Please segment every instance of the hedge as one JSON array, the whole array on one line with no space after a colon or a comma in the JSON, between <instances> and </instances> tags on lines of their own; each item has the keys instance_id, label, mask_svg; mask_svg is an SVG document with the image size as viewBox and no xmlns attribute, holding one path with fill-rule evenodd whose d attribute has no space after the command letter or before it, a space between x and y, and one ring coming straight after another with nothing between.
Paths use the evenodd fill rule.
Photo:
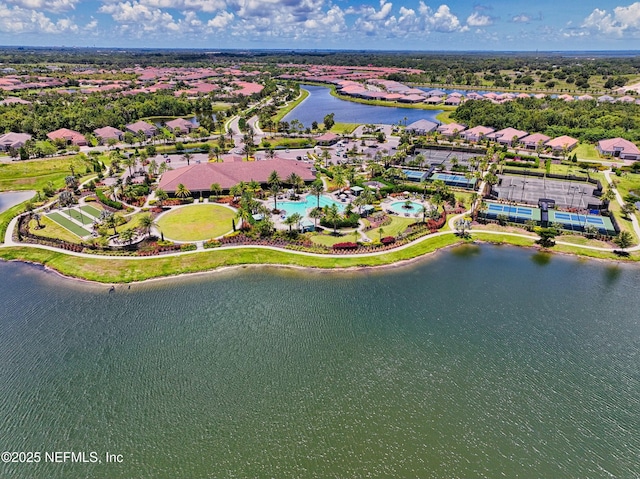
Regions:
<instances>
[{"instance_id":1,"label":"hedge","mask_svg":"<svg viewBox=\"0 0 640 479\"><path fill-rule=\"evenodd\" d=\"M95 193L98 198L101 202L107 206L117 210L122 210L123 208L123 204L117 201L114 201L106 197L103 192L102 189L96 189Z\"/></svg>"}]
</instances>

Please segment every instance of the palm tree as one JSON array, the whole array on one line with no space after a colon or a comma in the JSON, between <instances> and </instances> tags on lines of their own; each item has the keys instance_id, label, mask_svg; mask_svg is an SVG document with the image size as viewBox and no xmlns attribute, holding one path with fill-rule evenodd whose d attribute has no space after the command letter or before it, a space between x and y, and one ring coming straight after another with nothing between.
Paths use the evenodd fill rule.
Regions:
<instances>
[{"instance_id":1,"label":"palm tree","mask_svg":"<svg viewBox=\"0 0 640 479\"><path fill-rule=\"evenodd\" d=\"M621 231L618 236L614 241L623 251L627 248L633 244L633 236L627 231Z\"/></svg>"},{"instance_id":2,"label":"palm tree","mask_svg":"<svg viewBox=\"0 0 640 479\"><path fill-rule=\"evenodd\" d=\"M105 211L106 214L101 214L101 217L102 223L105 227L109 228L113 228L114 234L114 235L117 234L117 220L114 214Z\"/></svg>"},{"instance_id":3,"label":"palm tree","mask_svg":"<svg viewBox=\"0 0 640 479\"><path fill-rule=\"evenodd\" d=\"M379 230L379 241L381 242L383 235L385 232L383 227L380 227Z\"/></svg>"},{"instance_id":4,"label":"palm tree","mask_svg":"<svg viewBox=\"0 0 640 479\"><path fill-rule=\"evenodd\" d=\"M314 208L310 211L309 215L313 220L314 218L314 225L317 229L317 220L323 217L323 213L322 209L318 207L319 208Z\"/></svg>"},{"instance_id":5,"label":"palm tree","mask_svg":"<svg viewBox=\"0 0 640 479\"><path fill-rule=\"evenodd\" d=\"M315 181L310 187L310 189L311 193L315 195L317 200L317 208L320 208L320 197L324 191L324 189L323 185L321 181Z\"/></svg>"},{"instance_id":6,"label":"palm tree","mask_svg":"<svg viewBox=\"0 0 640 479\"><path fill-rule=\"evenodd\" d=\"M70 206L73 202L73 198L74 200L73 194L69 191L66 190L61 192L59 196L59 200L58 200L61 207Z\"/></svg>"},{"instance_id":7,"label":"palm tree","mask_svg":"<svg viewBox=\"0 0 640 479\"><path fill-rule=\"evenodd\" d=\"M333 224L334 231L334 235L337 235L337 224L340 219L340 213L336 204L334 203L327 207L325 214L326 214L327 220Z\"/></svg>"},{"instance_id":8,"label":"palm tree","mask_svg":"<svg viewBox=\"0 0 640 479\"><path fill-rule=\"evenodd\" d=\"M40 222L41 218L41 214L37 213L33 213L32 216L32 218L36 220L38 228L38 229L42 229L42 226Z\"/></svg>"},{"instance_id":9,"label":"palm tree","mask_svg":"<svg viewBox=\"0 0 640 479\"><path fill-rule=\"evenodd\" d=\"M73 175L69 175L71 176L66 176L64 180L65 182L66 187L71 190L75 190L77 186L77 180L75 176Z\"/></svg>"},{"instance_id":10,"label":"palm tree","mask_svg":"<svg viewBox=\"0 0 640 479\"><path fill-rule=\"evenodd\" d=\"M158 165L155 159L152 159L150 162L148 169L149 173L151 176L155 176L158 171Z\"/></svg>"},{"instance_id":11,"label":"palm tree","mask_svg":"<svg viewBox=\"0 0 640 479\"><path fill-rule=\"evenodd\" d=\"M270 186L277 185L279 188L282 182L282 181L277 171L273 170L270 174L268 178L267 182Z\"/></svg>"},{"instance_id":12,"label":"palm tree","mask_svg":"<svg viewBox=\"0 0 640 479\"><path fill-rule=\"evenodd\" d=\"M134 229L129 228L131 229L126 229L121 232L120 235L120 239L126 242L130 245L133 239L136 235Z\"/></svg>"},{"instance_id":13,"label":"palm tree","mask_svg":"<svg viewBox=\"0 0 640 479\"><path fill-rule=\"evenodd\" d=\"M176 188L176 190L175 195L180 198L185 198L189 197L191 193L189 189L183 184L179 183Z\"/></svg>"},{"instance_id":14,"label":"palm tree","mask_svg":"<svg viewBox=\"0 0 640 479\"><path fill-rule=\"evenodd\" d=\"M244 190L244 186L243 182L241 182L237 184L232 186L229 190L234 199L234 201L239 197L241 196Z\"/></svg>"},{"instance_id":15,"label":"palm tree","mask_svg":"<svg viewBox=\"0 0 640 479\"><path fill-rule=\"evenodd\" d=\"M183 160L186 160L189 167L190 164L190 161L193 157L193 155L189 153L184 153L182 156Z\"/></svg>"},{"instance_id":16,"label":"palm tree","mask_svg":"<svg viewBox=\"0 0 640 479\"><path fill-rule=\"evenodd\" d=\"M155 191L155 196L159 203L160 207L162 207L164 201L168 199L168 195L166 191L158 187Z\"/></svg>"},{"instance_id":17,"label":"palm tree","mask_svg":"<svg viewBox=\"0 0 640 479\"><path fill-rule=\"evenodd\" d=\"M273 196L274 202L274 210L277 210L277 197L280 191L280 189L279 184L275 183L270 185L270 191Z\"/></svg>"},{"instance_id":18,"label":"palm tree","mask_svg":"<svg viewBox=\"0 0 640 479\"><path fill-rule=\"evenodd\" d=\"M222 188L220 184L218 183L212 183L210 187L210 190L213 195L217 197L219 197L222 192Z\"/></svg>"},{"instance_id":19,"label":"palm tree","mask_svg":"<svg viewBox=\"0 0 640 479\"><path fill-rule=\"evenodd\" d=\"M261 193L262 191L260 183L252 179L248 184L248 188L252 193L255 196L261 197Z\"/></svg>"},{"instance_id":20,"label":"palm tree","mask_svg":"<svg viewBox=\"0 0 640 479\"><path fill-rule=\"evenodd\" d=\"M155 222L150 214L145 214L140 217L139 221L139 225L145 232L145 234L149 235L152 227L155 226Z\"/></svg>"},{"instance_id":21,"label":"palm tree","mask_svg":"<svg viewBox=\"0 0 640 479\"><path fill-rule=\"evenodd\" d=\"M298 213L293 213L285 219L284 224L288 225L289 227L289 231L291 234L292 230L292 225L297 225L298 230L300 221L304 218Z\"/></svg>"},{"instance_id":22,"label":"palm tree","mask_svg":"<svg viewBox=\"0 0 640 479\"><path fill-rule=\"evenodd\" d=\"M337 187L341 189L345 186L346 186L346 181L343 174L341 170L337 170L334 175L333 180L333 181Z\"/></svg>"},{"instance_id":23,"label":"palm tree","mask_svg":"<svg viewBox=\"0 0 640 479\"><path fill-rule=\"evenodd\" d=\"M251 210L247 207L240 207L237 213L236 214L236 218L240 220L240 225L241 229L246 223L248 226L250 218L252 218L252 214Z\"/></svg>"},{"instance_id":24,"label":"palm tree","mask_svg":"<svg viewBox=\"0 0 640 479\"><path fill-rule=\"evenodd\" d=\"M128 167L129 171L129 175L132 176L132 169L136 164L136 158L132 155L123 160L123 163Z\"/></svg>"}]
</instances>

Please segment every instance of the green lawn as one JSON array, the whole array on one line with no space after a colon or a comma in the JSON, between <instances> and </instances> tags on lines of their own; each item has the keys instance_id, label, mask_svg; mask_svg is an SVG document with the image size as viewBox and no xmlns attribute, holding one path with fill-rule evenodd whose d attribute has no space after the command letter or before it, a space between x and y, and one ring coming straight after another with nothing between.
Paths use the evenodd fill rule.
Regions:
<instances>
[{"instance_id":1,"label":"green lawn","mask_svg":"<svg viewBox=\"0 0 640 479\"><path fill-rule=\"evenodd\" d=\"M596 149L595 145L587 143L581 143L571 152L577 155L578 160L597 160L601 159Z\"/></svg>"},{"instance_id":2,"label":"green lawn","mask_svg":"<svg viewBox=\"0 0 640 479\"><path fill-rule=\"evenodd\" d=\"M36 160L19 161L0 164L0 191L23 190L27 189L42 190L50 180L56 188L64 186L64 177L71 174L70 166L73 166L76 173L81 174L85 173L86 165L85 161L76 156Z\"/></svg>"},{"instance_id":3,"label":"green lawn","mask_svg":"<svg viewBox=\"0 0 640 479\"><path fill-rule=\"evenodd\" d=\"M331 229L325 233L318 233L311 236L311 241L316 244L330 247L337 243L346 242L355 242L356 240L354 233L348 233L341 236L333 236ZM357 240L360 241L360 236L359 234Z\"/></svg>"},{"instance_id":4,"label":"green lawn","mask_svg":"<svg viewBox=\"0 0 640 479\"><path fill-rule=\"evenodd\" d=\"M344 123L336 122L330 131L337 134L352 134L353 132L359 125L358 123Z\"/></svg>"},{"instance_id":5,"label":"green lawn","mask_svg":"<svg viewBox=\"0 0 640 479\"><path fill-rule=\"evenodd\" d=\"M382 227L383 231L382 237L389 236L396 236L405 231L408 225L412 224L421 219L413 218L408 218L390 215L391 220L391 224ZM366 232L366 235L371 239L376 241L380 239L380 228L376 228Z\"/></svg>"},{"instance_id":6,"label":"green lawn","mask_svg":"<svg viewBox=\"0 0 640 479\"><path fill-rule=\"evenodd\" d=\"M34 235L58 239L72 243L79 243L80 238L48 217L43 215L40 220L40 224L44 227L42 229L38 229L36 220L31 220L29 223L30 232Z\"/></svg>"},{"instance_id":7,"label":"green lawn","mask_svg":"<svg viewBox=\"0 0 640 479\"><path fill-rule=\"evenodd\" d=\"M52 212L47 214L46 216L74 234L81 238L90 235L90 231L83 228L76 224L66 217L61 214L56 212Z\"/></svg>"},{"instance_id":8,"label":"green lawn","mask_svg":"<svg viewBox=\"0 0 640 479\"><path fill-rule=\"evenodd\" d=\"M38 262L69 276L107 283L123 283L179 274L206 271L226 266L253 264L287 265L320 268L346 268L364 266L377 266L389 264L423 255L451 245L460 243L461 239L453 235L444 235L428 239L405 249L387 252L381 255L360 258L347 256L333 257L321 257L299 255L291 252L253 248L233 249L220 249L177 256L140 259L84 258L73 256L65 253L26 247L16 247L0 248L0 258L7 260L18 260Z\"/></svg>"},{"instance_id":9,"label":"green lawn","mask_svg":"<svg viewBox=\"0 0 640 479\"><path fill-rule=\"evenodd\" d=\"M223 206L212 204L199 204L178 208L163 215L158 222L158 227L164 233L165 238L178 241L192 241L205 240L221 236L232 230L232 219L236 216L233 211Z\"/></svg>"},{"instance_id":10,"label":"green lawn","mask_svg":"<svg viewBox=\"0 0 640 479\"><path fill-rule=\"evenodd\" d=\"M278 111L276 115L272 117L272 121L277 125L285 116L297 106L305 99L309 96L309 92L300 87L300 94L298 98L284 106Z\"/></svg>"}]
</instances>

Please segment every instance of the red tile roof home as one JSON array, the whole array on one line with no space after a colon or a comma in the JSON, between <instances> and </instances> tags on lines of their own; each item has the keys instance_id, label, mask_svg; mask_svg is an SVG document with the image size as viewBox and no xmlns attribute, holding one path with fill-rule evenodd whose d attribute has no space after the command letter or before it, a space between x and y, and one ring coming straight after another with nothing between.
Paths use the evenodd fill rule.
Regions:
<instances>
[{"instance_id":1,"label":"red tile roof home","mask_svg":"<svg viewBox=\"0 0 640 479\"><path fill-rule=\"evenodd\" d=\"M425 119L420 119L406 126L405 130L408 132L412 132L418 135L425 135L435 130L438 126L438 124L429 120Z\"/></svg>"},{"instance_id":2,"label":"red tile roof home","mask_svg":"<svg viewBox=\"0 0 640 479\"><path fill-rule=\"evenodd\" d=\"M330 145L338 141L340 138L338 135L331 132L327 132L322 135L315 138L318 144L323 145Z\"/></svg>"},{"instance_id":3,"label":"red tile roof home","mask_svg":"<svg viewBox=\"0 0 640 479\"><path fill-rule=\"evenodd\" d=\"M559 137L552 139L546 142L545 146L549 147L555 151L562 151L565 147L569 151L575 148L578 144L578 140L573 138L569 136L564 135Z\"/></svg>"},{"instance_id":4,"label":"red tile roof home","mask_svg":"<svg viewBox=\"0 0 640 479\"><path fill-rule=\"evenodd\" d=\"M233 92L234 94L242 96L249 96L258 93L262 91L264 87L262 85L254 83L241 81L232 82L240 88L240 89Z\"/></svg>"},{"instance_id":5,"label":"red tile roof home","mask_svg":"<svg viewBox=\"0 0 640 479\"><path fill-rule=\"evenodd\" d=\"M87 144L86 138L79 132L64 128L50 132L46 135L50 140L54 141L61 139L67 144L72 144L78 146L86 146Z\"/></svg>"},{"instance_id":6,"label":"red tile roof home","mask_svg":"<svg viewBox=\"0 0 640 479\"><path fill-rule=\"evenodd\" d=\"M130 124L125 127L128 131L133 133L137 135L141 130L147 138L153 136L157 133L157 129L155 126L148 123L144 121L140 121Z\"/></svg>"},{"instance_id":7,"label":"red tile roof home","mask_svg":"<svg viewBox=\"0 0 640 479\"><path fill-rule=\"evenodd\" d=\"M476 142L487 136L495 131L493 128L479 125L469 129L461 133L461 136L468 141Z\"/></svg>"},{"instance_id":8,"label":"red tile roof home","mask_svg":"<svg viewBox=\"0 0 640 479\"><path fill-rule=\"evenodd\" d=\"M292 160L276 159L247 162L230 162L193 164L186 167L168 171L161 176L159 187L169 193L175 193L178 184L182 184L192 192L209 192L212 184L217 182L225 191L241 182L256 181L265 185L271 173L276 170L280 178L285 179L294 172L306 182L315 181L315 173L309 164Z\"/></svg>"},{"instance_id":9,"label":"red tile roof home","mask_svg":"<svg viewBox=\"0 0 640 479\"><path fill-rule=\"evenodd\" d=\"M404 103L417 103L425 101L425 97L421 95L417 94L410 94L412 95L407 95L402 97L397 101Z\"/></svg>"},{"instance_id":10,"label":"red tile roof home","mask_svg":"<svg viewBox=\"0 0 640 479\"><path fill-rule=\"evenodd\" d=\"M444 124L438 127L436 130L444 136L448 136L449 137L454 136L461 133L466 129L465 125L454 123L450 123L448 124Z\"/></svg>"},{"instance_id":11,"label":"red tile roof home","mask_svg":"<svg viewBox=\"0 0 640 479\"><path fill-rule=\"evenodd\" d=\"M529 134L525 131L519 130L510 127L495 132L487 135L486 134L487 138L494 140L502 144L511 144L515 136L518 141L519 140Z\"/></svg>"},{"instance_id":12,"label":"red tile roof home","mask_svg":"<svg viewBox=\"0 0 640 479\"><path fill-rule=\"evenodd\" d=\"M1 101L0 100L0 105L22 104L28 105L32 104L31 102L20 98L14 97L8 97Z\"/></svg>"},{"instance_id":13,"label":"red tile roof home","mask_svg":"<svg viewBox=\"0 0 640 479\"><path fill-rule=\"evenodd\" d=\"M165 123L166 127L174 133L188 133L194 128L194 124L182 118L171 120Z\"/></svg>"},{"instance_id":14,"label":"red tile roof home","mask_svg":"<svg viewBox=\"0 0 640 479\"><path fill-rule=\"evenodd\" d=\"M539 144L544 145L548 140L549 142L550 137L540 133L536 133L526 136L519 141L526 147L524 148L535 150Z\"/></svg>"},{"instance_id":15,"label":"red tile roof home","mask_svg":"<svg viewBox=\"0 0 640 479\"><path fill-rule=\"evenodd\" d=\"M614 138L612 139L602 140L598 142L597 148L600 153L604 155L608 155L622 159L636 160L640 159L640 151L636 145L630 141L622 138Z\"/></svg>"},{"instance_id":16,"label":"red tile roof home","mask_svg":"<svg viewBox=\"0 0 640 479\"><path fill-rule=\"evenodd\" d=\"M124 133L120 130L116 128L109 126L108 126L94 130L94 135L99 138L102 143L110 139L114 139L120 142L123 138Z\"/></svg>"},{"instance_id":17,"label":"red tile roof home","mask_svg":"<svg viewBox=\"0 0 640 479\"><path fill-rule=\"evenodd\" d=\"M631 103L635 102L635 98L634 98L630 96L624 96L617 99L616 102L621 103Z\"/></svg>"}]
</instances>

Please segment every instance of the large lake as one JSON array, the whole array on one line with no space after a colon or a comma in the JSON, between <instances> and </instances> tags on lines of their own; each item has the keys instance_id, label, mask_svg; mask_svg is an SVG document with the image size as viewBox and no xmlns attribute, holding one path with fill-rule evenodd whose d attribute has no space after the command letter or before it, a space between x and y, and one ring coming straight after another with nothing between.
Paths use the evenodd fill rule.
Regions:
<instances>
[{"instance_id":1,"label":"large lake","mask_svg":"<svg viewBox=\"0 0 640 479\"><path fill-rule=\"evenodd\" d=\"M26 190L27 191L22 191L0 192L0 213L5 211L18 204L28 200L35 195L36 191Z\"/></svg>"},{"instance_id":2,"label":"large lake","mask_svg":"<svg viewBox=\"0 0 640 479\"><path fill-rule=\"evenodd\" d=\"M0 444L2 451L98 451L124 455L121 464L0 464L1 478L234 478L481 477L564 478L637 477L640 463L640 268L548 256L511 248L469 246L443 252L409 266L356 272L328 273L251 268L193 277L110 288L65 280L34 266L0 262Z\"/></svg>"},{"instance_id":3,"label":"large lake","mask_svg":"<svg viewBox=\"0 0 640 479\"><path fill-rule=\"evenodd\" d=\"M311 127L313 120L321 124L326 114L335 113L335 122L370 124L397 124L401 122L409 124L420 119L426 119L437 122L436 117L443 110L425 110L406 108L384 107L357 103L339 99L331 95L330 89L326 87L307 85L302 85L303 89L309 91L310 95L299 105L282 119L289 122L295 119L299 120L306 127Z\"/></svg>"}]
</instances>

